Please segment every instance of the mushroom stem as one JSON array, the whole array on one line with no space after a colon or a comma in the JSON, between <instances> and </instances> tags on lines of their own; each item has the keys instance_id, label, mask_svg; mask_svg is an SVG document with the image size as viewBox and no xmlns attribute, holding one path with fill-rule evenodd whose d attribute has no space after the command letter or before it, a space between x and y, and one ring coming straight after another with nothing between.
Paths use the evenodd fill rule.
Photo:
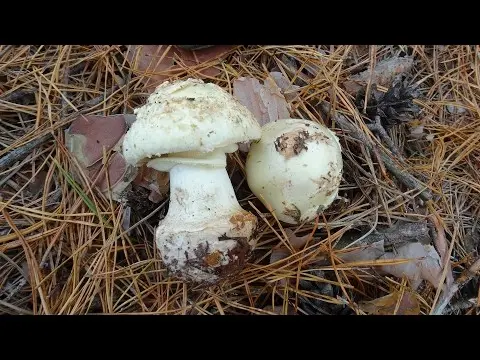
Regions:
<instances>
[{"instance_id":1,"label":"mushroom stem","mask_svg":"<svg viewBox=\"0 0 480 360\"><path fill-rule=\"evenodd\" d=\"M257 217L242 208L239 204L225 166L221 165L216 166L200 164L180 163L170 168L170 196L169 209L165 218L161 220L156 230L155 239L163 261L171 273L183 279L201 283L213 284L226 274L230 275L234 274L243 267L246 257L250 250L250 242L257 224Z\"/></svg>"},{"instance_id":2,"label":"mushroom stem","mask_svg":"<svg viewBox=\"0 0 480 360\"><path fill-rule=\"evenodd\" d=\"M176 221L182 223L198 224L198 226L202 226L231 213L236 213L242 210L237 200L225 167L214 167L179 164L170 169L170 185L171 191L169 209L168 214L174 214Z\"/></svg>"}]
</instances>

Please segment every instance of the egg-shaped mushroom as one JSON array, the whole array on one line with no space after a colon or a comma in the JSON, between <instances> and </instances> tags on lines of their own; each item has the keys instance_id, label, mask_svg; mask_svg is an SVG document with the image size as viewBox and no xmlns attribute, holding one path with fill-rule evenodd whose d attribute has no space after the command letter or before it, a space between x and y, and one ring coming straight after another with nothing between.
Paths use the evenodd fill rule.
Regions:
<instances>
[{"instance_id":1,"label":"egg-shaped mushroom","mask_svg":"<svg viewBox=\"0 0 480 360\"><path fill-rule=\"evenodd\" d=\"M263 125L261 139L252 143L246 161L246 172L247 182L252 192L267 208L271 209L279 220L291 224L313 221L319 213L329 207L337 196L342 177L343 167L341 145L336 135L327 127L313 121L298 119L282 119Z\"/></svg>"}]
</instances>

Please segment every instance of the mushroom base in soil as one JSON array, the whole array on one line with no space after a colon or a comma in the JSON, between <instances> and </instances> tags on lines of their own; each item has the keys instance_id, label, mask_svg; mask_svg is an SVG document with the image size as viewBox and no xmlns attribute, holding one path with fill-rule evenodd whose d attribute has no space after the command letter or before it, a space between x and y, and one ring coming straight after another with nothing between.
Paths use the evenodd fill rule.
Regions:
<instances>
[{"instance_id":1,"label":"mushroom base in soil","mask_svg":"<svg viewBox=\"0 0 480 360\"><path fill-rule=\"evenodd\" d=\"M247 182L251 191L267 208L272 210L279 220L291 224L296 224L313 221L317 215L330 206L337 197L342 177L343 168L342 151L338 138L330 129L314 121L299 119L281 119L263 126L261 139L251 144L246 163L246 170Z\"/></svg>"},{"instance_id":2,"label":"mushroom base in soil","mask_svg":"<svg viewBox=\"0 0 480 360\"><path fill-rule=\"evenodd\" d=\"M170 194L169 209L165 218L161 220L155 232L156 244L160 252L163 262L171 274L185 280L200 283L212 284L224 278L235 274L242 269L251 249L251 240L257 226L257 218L239 205L226 169L225 153L223 157L217 152L212 152L210 157L203 154L196 160L201 162L195 164L195 158L175 157L157 158L147 165L161 171L170 171Z\"/></svg>"}]
</instances>

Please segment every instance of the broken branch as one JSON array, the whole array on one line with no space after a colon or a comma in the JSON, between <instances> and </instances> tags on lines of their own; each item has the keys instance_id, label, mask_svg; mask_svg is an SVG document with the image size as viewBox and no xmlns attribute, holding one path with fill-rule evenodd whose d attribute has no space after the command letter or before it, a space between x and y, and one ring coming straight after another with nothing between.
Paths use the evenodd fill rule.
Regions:
<instances>
[{"instance_id":1,"label":"broken branch","mask_svg":"<svg viewBox=\"0 0 480 360\"><path fill-rule=\"evenodd\" d=\"M15 163L15 162L23 160L27 156L36 148L46 142L50 139L52 135L50 133L35 139L23 145L18 148L13 150L1 158L0 159L0 171L3 171Z\"/></svg>"},{"instance_id":2,"label":"broken branch","mask_svg":"<svg viewBox=\"0 0 480 360\"><path fill-rule=\"evenodd\" d=\"M456 279L452 286L445 292L441 295L437 304L431 313L433 315L442 315L446 309L449 304L451 300L455 295L460 290L478 275L477 273L480 271L480 256L460 277Z\"/></svg>"},{"instance_id":3,"label":"broken branch","mask_svg":"<svg viewBox=\"0 0 480 360\"><path fill-rule=\"evenodd\" d=\"M394 155L402 161L404 161L404 159L401 153L398 148L393 141L384 128L381 123L380 117L376 115L375 119L375 123L373 124L368 124L367 127L372 131L378 134L381 140L382 140L392 153Z\"/></svg>"},{"instance_id":4,"label":"broken branch","mask_svg":"<svg viewBox=\"0 0 480 360\"><path fill-rule=\"evenodd\" d=\"M423 244L428 244L431 239L429 235L429 230L426 222L415 222L399 221L393 226L386 228L377 229L360 241L362 245L369 245L383 240L385 246L395 245L407 242L419 242ZM360 238L360 236L349 236L345 234L335 247L341 249Z\"/></svg>"}]
</instances>

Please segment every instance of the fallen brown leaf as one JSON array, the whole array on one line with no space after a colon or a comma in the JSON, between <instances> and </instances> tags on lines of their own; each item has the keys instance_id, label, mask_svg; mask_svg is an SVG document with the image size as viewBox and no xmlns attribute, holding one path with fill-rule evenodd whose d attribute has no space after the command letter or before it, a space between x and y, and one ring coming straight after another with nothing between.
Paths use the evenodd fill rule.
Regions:
<instances>
[{"instance_id":1,"label":"fallen brown leaf","mask_svg":"<svg viewBox=\"0 0 480 360\"><path fill-rule=\"evenodd\" d=\"M215 66L219 64L236 46L230 45L219 45L197 50L191 50L183 49L174 45L131 45L127 53L126 58L131 64L134 73L144 77L144 82L147 91L152 91L160 84L183 71L185 67L197 70L195 74L195 78L213 77L217 75L221 72L220 68Z\"/></svg>"},{"instance_id":2,"label":"fallen brown leaf","mask_svg":"<svg viewBox=\"0 0 480 360\"><path fill-rule=\"evenodd\" d=\"M123 178L126 173L127 169L127 165L124 158L122 154L115 152L110 158L107 164L104 165L102 162L98 162L91 166L86 168L88 176L99 189L102 193L103 192L109 189L109 183L111 188L115 187ZM107 177L107 173L106 169L108 169L108 179Z\"/></svg>"},{"instance_id":3,"label":"fallen brown leaf","mask_svg":"<svg viewBox=\"0 0 480 360\"><path fill-rule=\"evenodd\" d=\"M280 88L272 77L267 77L262 85L258 79L246 77L237 78L233 83L233 95L238 101L249 109L255 117L261 126L273 121L290 118L289 106ZM239 144L239 151L248 152L250 142Z\"/></svg>"},{"instance_id":4,"label":"fallen brown leaf","mask_svg":"<svg viewBox=\"0 0 480 360\"><path fill-rule=\"evenodd\" d=\"M441 279L443 268L440 256L432 245L424 245L418 242L409 243L396 247L396 250L391 252L385 252L384 247L384 241L382 240L369 245L363 246L363 245L348 251L342 250L335 254L346 263L354 263L378 260L388 261L389 260L410 260L406 262L389 265L383 265L378 267L379 271L399 278L406 276L412 283L412 288L417 289L422 280L426 280L437 288ZM447 287L453 280L453 276L450 269L447 272Z\"/></svg>"},{"instance_id":5,"label":"fallen brown leaf","mask_svg":"<svg viewBox=\"0 0 480 360\"><path fill-rule=\"evenodd\" d=\"M412 259L409 262L400 264L380 266L380 270L390 274L399 278L405 276L412 281L412 288L417 289L423 279L432 284L434 287L438 287L442 273L442 267L440 257L434 247L430 245L423 245L419 243L408 243L398 248L395 253L391 252L386 253L379 259L391 259Z\"/></svg>"},{"instance_id":6,"label":"fallen brown leaf","mask_svg":"<svg viewBox=\"0 0 480 360\"><path fill-rule=\"evenodd\" d=\"M168 173L162 173L145 166L140 169L127 165L121 151L121 146L125 132L135 120L135 116L130 114L123 115L103 116L80 116L75 119L66 133L66 144L68 149L78 161L83 171L97 188L104 193L110 191L114 200L121 201L123 192L132 182L151 191L148 199L155 203L160 202L167 195L169 184ZM106 164L101 160L112 151Z\"/></svg>"},{"instance_id":7,"label":"fallen brown leaf","mask_svg":"<svg viewBox=\"0 0 480 360\"><path fill-rule=\"evenodd\" d=\"M401 293L401 291L394 291L393 293L370 301L360 302L359 305L360 310L372 315L419 315L421 310L419 303L415 295L407 291Z\"/></svg>"},{"instance_id":8,"label":"fallen brown leaf","mask_svg":"<svg viewBox=\"0 0 480 360\"><path fill-rule=\"evenodd\" d=\"M290 114L288 109L288 105L285 98L280 89L272 78L267 77L262 85L258 79L252 78L242 77L237 79L233 83L233 94L235 98L252 112L261 126L276 120L290 118Z\"/></svg>"},{"instance_id":9,"label":"fallen brown leaf","mask_svg":"<svg viewBox=\"0 0 480 360\"><path fill-rule=\"evenodd\" d=\"M311 237L311 234L308 234L301 237L296 236L296 234L289 228L285 228L285 232L287 236L288 243L296 250L302 249ZM292 254L283 244L277 248L273 249L270 258L270 265L276 262L286 258Z\"/></svg>"},{"instance_id":10,"label":"fallen brown leaf","mask_svg":"<svg viewBox=\"0 0 480 360\"><path fill-rule=\"evenodd\" d=\"M38 174L29 182L28 186L28 190L30 194L35 195L39 194L43 191L46 179L48 172L43 170L42 170L38 172Z\"/></svg>"},{"instance_id":11,"label":"fallen brown leaf","mask_svg":"<svg viewBox=\"0 0 480 360\"><path fill-rule=\"evenodd\" d=\"M291 84L289 80L284 76L282 72L276 71L270 72L270 77L274 80L276 84L280 89L282 93L287 101L291 101L297 96L300 87L297 85Z\"/></svg>"},{"instance_id":12,"label":"fallen brown leaf","mask_svg":"<svg viewBox=\"0 0 480 360\"><path fill-rule=\"evenodd\" d=\"M110 151L119 141L125 133L127 129L126 122L123 115L104 116L90 115L81 115L73 120L72 124L66 132L66 136L65 140L67 146L76 157L81 165L87 167L91 166L102 158L104 153Z\"/></svg>"},{"instance_id":13,"label":"fallen brown leaf","mask_svg":"<svg viewBox=\"0 0 480 360\"><path fill-rule=\"evenodd\" d=\"M414 63L412 57L392 57L378 62L373 71L373 75L371 69L366 70L358 74L349 77L344 83L345 90L351 94L355 94L367 85L371 77L371 86L378 85L386 87L390 87L395 77L401 74L409 72L412 68Z\"/></svg>"}]
</instances>

